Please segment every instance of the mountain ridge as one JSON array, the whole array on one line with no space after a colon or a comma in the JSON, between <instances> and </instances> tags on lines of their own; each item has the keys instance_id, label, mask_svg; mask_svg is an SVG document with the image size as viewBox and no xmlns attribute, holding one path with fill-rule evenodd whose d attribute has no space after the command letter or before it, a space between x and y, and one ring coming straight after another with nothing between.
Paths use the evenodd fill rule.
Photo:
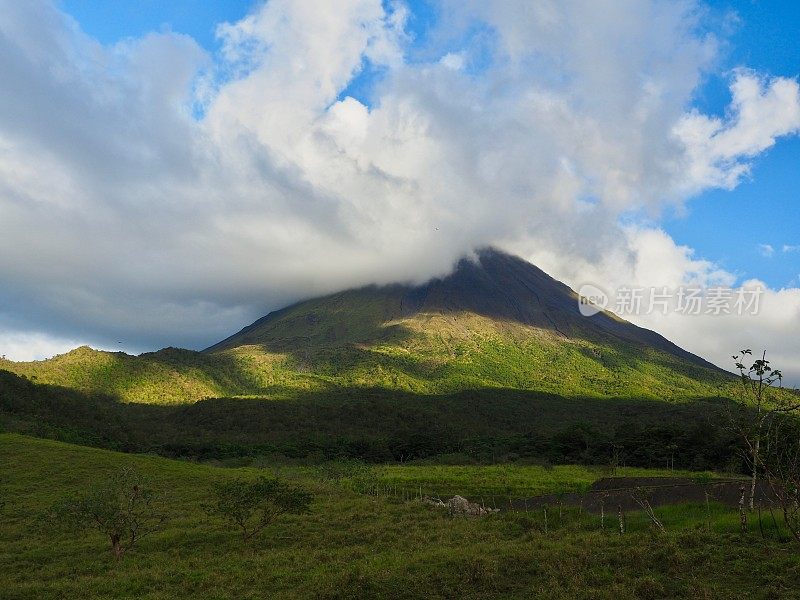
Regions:
<instances>
[{"instance_id":1,"label":"mountain ridge","mask_svg":"<svg viewBox=\"0 0 800 600\"><path fill-rule=\"evenodd\" d=\"M469 312L489 317L510 320L539 329L549 329L566 338L585 336L589 324L603 333L626 341L649 345L709 369L722 371L716 365L680 347L656 332L633 324L605 310L588 317L579 313L577 293L536 266L520 258L493 248L483 248L477 252L477 263L465 258L459 259L450 275L432 279L421 285L388 284L383 286L369 285L299 302L269 313L225 339L207 348L202 352L215 352L258 341L264 329L294 311L320 302L335 301L365 293L385 297L387 303L386 322L426 312ZM534 297L536 307L526 295ZM397 307L392 311L392 302Z\"/></svg>"},{"instance_id":2,"label":"mountain ridge","mask_svg":"<svg viewBox=\"0 0 800 600\"><path fill-rule=\"evenodd\" d=\"M587 317L580 314L577 294L530 263L497 250L487 249L477 252L477 261L461 260L451 274L418 286L401 285L369 286L303 301L275 311L202 352L169 348L136 356L83 348L43 361L18 363L0 359L0 368L42 383L108 396L128 402L163 404L188 403L210 398L292 399L311 394L357 394L381 390L426 395L442 395L479 390L484 396L500 389L552 394L565 398L619 398L681 401L719 395L732 376L652 331L640 328L606 312Z\"/></svg>"}]
</instances>

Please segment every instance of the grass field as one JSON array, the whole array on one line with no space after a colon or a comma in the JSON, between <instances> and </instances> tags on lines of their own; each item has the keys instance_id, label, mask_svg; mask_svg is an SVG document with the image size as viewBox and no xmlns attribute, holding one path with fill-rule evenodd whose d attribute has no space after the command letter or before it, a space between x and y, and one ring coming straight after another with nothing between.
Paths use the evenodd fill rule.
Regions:
<instances>
[{"instance_id":1,"label":"grass field","mask_svg":"<svg viewBox=\"0 0 800 600\"><path fill-rule=\"evenodd\" d=\"M28 598L435 598L797 598L800 567L796 547L770 539L762 540L755 529L744 539L737 531L737 515L722 507L672 507L658 510L668 533L656 533L644 519L630 514L627 534L620 536L612 525L602 529L596 516L567 513L560 520L553 516L545 534L539 514L502 512L482 519L452 518L440 509L397 498L354 493L346 484L321 477L319 468L282 467L281 474L298 481L316 495L309 515L285 517L250 548L244 548L235 532L207 518L202 508L214 482L233 477L254 477L262 471L254 468L228 469L149 456L131 455L8 434L0 435L0 492L4 501L0 523L0 596L5 600ZM39 518L59 497L75 492L124 465L134 466L168 493L170 518L164 530L144 540L115 565L101 535L68 533L36 525ZM377 479L387 485L414 485L474 495L506 488L514 493L551 492L579 489L600 474L595 469L579 467L462 467L406 465L378 468Z\"/></svg>"},{"instance_id":2,"label":"grass field","mask_svg":"<svg viewBox=\"0 0 800 600\"><path fill-rule=\"evenodd\" d=\"M457 494L471 498L483 496L488 503L493 499L498 502L551 493L584 492L595 480L610 475L606 468L571 465L561 465L550 467L515 465L457 466L433 465L387 465L380 468L378 480L381 484L403 490L421 490L425 494L445 498ZM667 476L671 477L711 475L685 471L631 468L619 468L615 470L615 476Z\"/></svg>"}]
</instances>

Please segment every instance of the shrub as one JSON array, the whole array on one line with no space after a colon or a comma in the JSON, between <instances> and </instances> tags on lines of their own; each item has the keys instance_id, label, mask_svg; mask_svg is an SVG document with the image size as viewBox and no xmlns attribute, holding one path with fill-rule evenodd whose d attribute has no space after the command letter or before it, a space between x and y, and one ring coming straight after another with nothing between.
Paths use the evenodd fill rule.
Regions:
<instances>
[{"instance_id":1,"label":"shrub","mask_svg":"<svg viewBox=\"0 0 800 600\"><path fill-rule=\"evenodd\" d=\"M284 514L300 514L308 511L313 497L310 493L285 481L278 477L261 477L255 481L239 479L216 484L214 491L215 496L213 502L205 507L208 514L218 517L238 529L244 542L248 543L271 523Z\"/></svg>"},{"instance_id":2,"label":"shrub","mask_svg":"<svg viewBox=\"0 0 800 600\"><path fill-rule=\"evenodd\" d=\"M317 469L320 478L359 493L373 493L379 480L377 469L371 465L367 465L363 461L350 459L340 459L321 464Z\"/></svg>"}]
</instances>

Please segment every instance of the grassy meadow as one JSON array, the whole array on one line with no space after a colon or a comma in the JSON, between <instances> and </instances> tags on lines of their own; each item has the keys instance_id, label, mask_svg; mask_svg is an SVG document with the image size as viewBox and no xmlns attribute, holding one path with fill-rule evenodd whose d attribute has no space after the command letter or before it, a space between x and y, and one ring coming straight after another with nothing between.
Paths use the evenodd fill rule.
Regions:
<instances>
[{"instance_id":1,"label":"grassy meadow","mask_svg":"<svg viewBox=\"0 0 800 600\"><path fill-rule=\"evenodd\" d=\"M541 466L513 464L485 465L395 464L381 466L377 471L378 484L404 491L421 491L426 495L448 498L457 494L473 499L483 497L486 504L494 502L501 506L509 499L517 499L544 494L559 493L585 492L595 480L612 475L607 467L572 465ZM649 476L654 477L714 477L713 473L676 470L621 467L614 470L614 476L627 477Z\"/></svg>"},{"instance_id":2,"label":"grassy meadow","mask_svg":"<svg viewBox=\"0 0 800 600\"><path fill-rule=\"evenodd\" d=\"M602 530L597 516L566 510L561 519L552 514L546 533L539 513L503 512L479 519L450 517L446 511L395 495L358 494L348 480L332 478L319 467L224 468L152 456L132 455L3 433L0 437L0 505L0 596L5 600L35 598L450 598L797 598L800 567L795 548L776 539L773 530L763 540L753 522L749 536L738 534L737 514L724 506L682 506L656 509L667 530L665 535L654 530L643 515L628 514L628 531L620 536L611 517ZM164 529L144 539L116 564L100 534L90 531L77 533L50 527L40 517L62 496L75 493L124 465L134 466L167 494L169 519ZM422 487L424 493L459 493L472 497L503 490L516 494L580 490L603 473L597 468L573 466L549 468L531 466L461 467L417 465L372 466L374 479L387 487ZM265 471L277 471L315 494L310 514L284 517L247 548L233 530L206 516L203 508L214 482L237 477L252 478ZM644 470L622 470L625 475L643 474Z\"/></svg>"}]
</instances>

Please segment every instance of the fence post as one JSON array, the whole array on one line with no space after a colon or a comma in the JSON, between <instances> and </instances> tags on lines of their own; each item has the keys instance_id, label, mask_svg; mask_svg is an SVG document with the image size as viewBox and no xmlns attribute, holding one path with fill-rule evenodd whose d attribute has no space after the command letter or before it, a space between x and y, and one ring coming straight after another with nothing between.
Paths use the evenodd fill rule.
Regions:
<instances>
[{"instance_id":1,"label":"fence post","mask_svg":"<svg viewBox=\"0 0 800 600\"><path fill-rule=\"evenodd\" d=\"M548 520L547 509L547 505L545 504L543 508L544 514L544 532L548 534Z\"/></svg>"},{"instance_id":2,"label":"fence post","mask_svg":"<svg viewBox=\"0 0 800 600\"><path fill-rule=\"evenodd\" d=\"M740 527L742 535L746 535L748 527L747 519L747 515L745 509L745 499L746 489L744 485L741 485L740 488L741 495L739 503L740 521Z\"/></svg>"}]
</instances>

